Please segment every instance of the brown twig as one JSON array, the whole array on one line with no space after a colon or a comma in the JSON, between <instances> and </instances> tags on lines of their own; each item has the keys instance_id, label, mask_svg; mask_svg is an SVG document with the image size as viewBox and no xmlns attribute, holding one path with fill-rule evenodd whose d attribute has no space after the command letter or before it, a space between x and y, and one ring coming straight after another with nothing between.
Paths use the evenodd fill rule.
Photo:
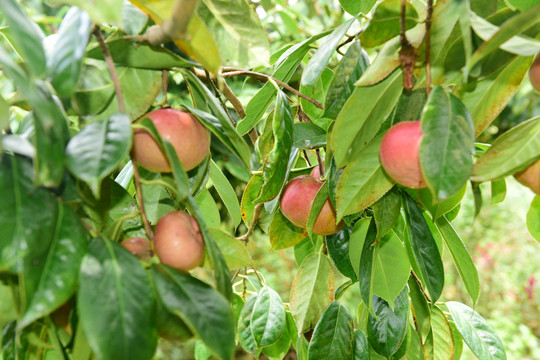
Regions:
<instances>
[{"instance_id":1,"label":"brown twig","mask_svg":"<svg viewBox=\"0 0 540 360\"><path fill-rule=\"evenodd\" d=\"M324 109L323 105L318 101L304 94L285 83L268 75L261 73L245 70L234 71L226 72L221 75L224 77L229 77L242 75L246 75L256 79L263 82L269 81L273 81L278 85L286 89L300 97L308 101L320 109Z\"/></svg>"},{"instance_id":2,"label":"brown twig","mask_svg":"<svg viewBox=\"0 0 540 360\"><path fill-rule=\"evenodd\" d=\"M322 178L324 175L324 163L321 156L319 149L315 149L316 152L319 169L320 177Z\"/></svg>"},{"instance_id":3,"label":"brown twig","mask_svg":"<svg viewBox=\"0 0 540 360\"><path fill-rule=\"evenodd\" d=\"M168 106L167 92L168 90L168 70L162 70L162 92L164 99L163 105L166 106Z\"/></svg>"},{"instance_id":4,"label":"brown twig","mask_svg":"<svg viewBox=\"0 0 540 360\"><path fill-rule=\"evenodd\" d=\"M432 22L433 4L433 0L428 0L427 14L426 21L426 48L425 52L426 70L426 86L427 96L429 97L431 89L431 26Z\"/></svg>"},{"instance_id":5,"label":"brown twig","mask_svg":"<svg viewBox=\"0 0 540 360\"><path fill-rule=\"evenodd\" d=\"M152 242L154 235L152 229L146 214L140 178L140 174L136 164L132 157L132 161L134 173L134 181L140 209L141 215L147 236Z\"/></svg>"},{"instance_id":6,"label":"brown twig","mask_svg":"<svg viewBox=\"0 0 540 360\"><path fill-rule=\"evenodd\" d=\"M125 105L119 80L114 64L111 54L99 27L100 26L95 26L93 32L94 35L98 42L102 52L105 60L112 80L114 85L120 112L125 113Z\"/></svg>"},{"instance_id":7,"label":"brown twig","mask_svg":"<svg viewBox=\"0 0 540 360\"><path fill-rule=\"evenodd\" d=\"M417 276L412 269L411 272L410 272L412 276L418 284L420 289L427 300L429 302L431 302L431 300L429 296L425 291L422 286L422 284L418 277Z\"/></svg>"},{"instance_id":8,"label":"brown twig","mask_svg":"<svg viewBox=\"0 0 540 360\"><path fill-rule=\"evenodd\" d=\"M343 55L340 51L341 48L347 44L351 42L357 37L365 30L363 29L362 29L355 34L350 36L348 36L348 38L337 46L336 51Z\"/></svg>"},{"instance_id":9,"label":"brown twig","mask_svg":"<svg viewBox=\"0 0 540 360\"><path fill-rule=\"evenodd\" d=\"M255 228L258 221L259 221L261 212L263 205L263 203L258 203L255 207L253 217L246 233L238 238L238 240L243 241L246 246L248 245L249 239Z\"/></svg>"}]
</instances>

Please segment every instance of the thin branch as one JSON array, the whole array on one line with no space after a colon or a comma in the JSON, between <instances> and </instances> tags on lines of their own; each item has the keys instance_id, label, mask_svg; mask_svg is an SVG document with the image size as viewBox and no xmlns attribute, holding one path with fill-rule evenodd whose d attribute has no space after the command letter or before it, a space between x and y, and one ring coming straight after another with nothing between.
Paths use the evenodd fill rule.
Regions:
<instances>
[{"instance_id":1,"label":"thin branch","mask_svg":"<svg viewBox=\"0 0 540 360\"><path fill-rule=\"evenodd\" d=\"M427 96L429 97L431 89L431 26L432 22L433 4L433 0L428 0L428 4L426 22L426 48L425 52L426 70L426 86Z\"/></svg>"},{"instance_id":2,"label":"thin branch","mask_svg":"<svg viewBox=\"0 0 540 360\"><path fill-rule=\"evenodd\" d=\"M230 88L225 80L221 82L218 82L217 87L219 90L225 97L233 106L239 117L243 119L246 115L245 110L242 104L234 92ZM192 71L196 76L202 79L209 81L215 87L212 80L215 80L215 76L204 71L193 67ZM258 133L254 127L248 134L253 144L255 144L258 138Z\"/></svg>"},{"instance_id":3,"label":"thin branch","mask_svg":"<svg viewBox=\"0 0 540 360\"><path fill-rule=\"evenodd\" d=\"M255 207L253 217L251 222L246 233L238 238L238 240L243 241L246 246L249 242L249 238L253 232L260 218L261 211L263 206L263 203L258 203Z\"/></svg>"},{"instance_id":4,"label":"thin branch","mask_svg":"<svg viewBox=\"0 0 540 360\"><path fill-rule=\"evenodd\" d=\"M168 77L169 73L168 70L162 70L162 92L164 100L163 106L168 106L167 92L168 90Z\"/></svg>"},{"instance_id":5,"label":"thin branch","mask_svg":"<svg viewBox=\"0 0 540 360\"><path fill-rule=\"evenodd\" d=\"M314 151L316 151L317 159L319 168L320 178L323 178L324 176L325 171L324 168L324 162L322 159L320 152L320 151L318 148Z\"/></svg>"},{"instance_id":6,"label":"thin branch","mask_svg":"<svg viewBox=\"0 0 540 360\"><path fill-rule=\"evenodd\" d=\"M99 26L95 26L93 32L94 35L98 42L102 52L108 68L111 77L114 85L120 112L125 113L125 105L119 80L110 51L100 30Z\"/></svg>"},{"instance_id":7,"label":"thin branch","mask_svg":"<svg viewBox=\"0 0 540 360\"><path fill-rule=\"evenodd\" d=\"M351 42L357 37L365 30L363 29L362 29L355 34L350 36L348 36L348 38L337 46L336 51L338 51L339 52L342 47Z\"/></svg>"},{"instance_id":8,"label":"thin branch","mask_svg":"<svg viewBox=\"0 0 540 360\"><path fill-rule=\"evenodd\" d=\"M311 167L311 163L308 157L306 150L303 150L304 158L306 161L309 167L310 165Z\"/></svg>"},{"instance_id":9,"label":"thin branch","mask_svg":"<svg viewBox=\"0 0 540 360\"><path fill-rule=\"evenodd\" d=\"M406 0L401 0L400 23L401 27L400 34L400 38L401 48L399 52L399 59L403 72L403 87L408 90L411 90L414 86L414 66L418 57L416 49L412 45L407 38L406 33Z\"/></svg>"},{"instance_id":10,"label":"thin branch","mask_svg":"<svg viewBox=\"0 0 540 360\"><path fill-rule=\"evenodd\" d=\"M141 215L147 236L152 242L154 235L145 210L142 188L140 178L140 174L137 166L135 162L132 157L132 161L134 173L134 181Z\"/></svg>"},{"instance_id":11,"label":"thin branch","mask_svg":"<svg viewBox=\"0 0 540 360\"><path fill-rule=\"evenodd\" d=\"M270 81L274 81L278 85L286 89L300 97L308 101L320 109L324 109L323 105L318 101L304 94L285 83L268 75L261 73L245 70L235 71L227 72L222 74L223 77L229 77L241 75L246 75L263 82Z\"/></svg>"}]
</instances>

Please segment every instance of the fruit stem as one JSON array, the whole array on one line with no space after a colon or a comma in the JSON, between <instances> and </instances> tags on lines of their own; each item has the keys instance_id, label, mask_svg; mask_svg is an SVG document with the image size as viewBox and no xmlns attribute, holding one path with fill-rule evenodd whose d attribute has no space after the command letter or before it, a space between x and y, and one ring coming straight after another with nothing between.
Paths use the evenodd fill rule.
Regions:
<instances>
[{"instance_id":1,"label":"fruit stem","mask_svg":"<svg viewBox=\"0 0 540 360\"><path fill-rule=\"evenodd\" d=\"M167 97L168 85L168 77L169 73L168 70L164 70L166 69L162 70L162 83L163 105L164 107L168 107L169 105Z\"/></svg>"},{"instance_id":2,"label":"fruit stem","mask_svg":"<svg viewBox=\"0 0 540 360\"><path fill-rule=\"evenodd\" d=\"M146 214L145 209L141 183L140 178L140 174L137 166L132 158L133 167L134 173L134 181L141 215L147 236L150 241L153 241L154 237L154 234Z\"/></svg>"},{"instance_id":3,"label":"fruit stem","mask_svg":"<svg viewBox=\"0 0 540 360\"><path fill-rule=\"evenodd\" d=\"M111 78L113 82L120 112L125 113L125 105L119 80L114 64L113 60L108 47L102 34L99 26L94 26L93 34L98 42L101 50L107 65Z\"/></svg>"}]
</instances>

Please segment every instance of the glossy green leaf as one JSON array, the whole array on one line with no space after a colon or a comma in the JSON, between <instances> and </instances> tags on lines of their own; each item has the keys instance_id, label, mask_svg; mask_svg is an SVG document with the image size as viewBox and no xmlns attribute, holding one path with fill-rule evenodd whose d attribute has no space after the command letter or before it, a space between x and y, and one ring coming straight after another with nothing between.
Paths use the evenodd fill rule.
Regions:
<instances>
[{"instance_id":1,"label":"glossy green leaf","mask_svg":"<svg viewBox=\"0 0 540 360\"><path fill-rule=\"evenodd\" d=\"M475 304L478 299L480 292L480 285L477 270L469 252L461 239L451 224L444 215L436 220L437 228L438 228L451 254L459 273L474 304Z\"/></svg>"},{"instance_id":2,"label":"glossy green leaf","mask_svg":"<svg viewBox=\"0 0 540 360\"><path fill-rule=\"evenodd\" d=\"M97 0L90 2L83 0L52 0L51 3L57 5L64 4L76 6L88 12L93 22L99 24L109 24L118 25L122 23L122 10L123 0Z\"/></svg>"},{"instance_id":3,"label":"glossy green leaf","mask_svg":"<svg viewBox=\"0 0 540 360\"><path fill-rule=\"evenodd\" d=\"M400 215L401 203L401 196L397 190L392 190L387 192L383 197L373 204L373 209L374 217L377 228L378 237L381 237L387 233L394 226L398 219Z\"/></svg>"},{"instance_id":4,"label":"glossy green leaf","mask_svg":"<svg viewBox=\"0 0 540 360\"><path fill-rule=\"evenodd\" d=\"M506 354L503 345L501 341L494 331L484 319L476 312L467 306L457 302L447 302L446 305L449 309L456 326L469 348L479 360L506 360Z\"/></svg>"},{"instance_id":5,"label":"glossy green leaf","mask_svg":"<svg viewBox=\"0 0 540 360\"><path fill-rule=\"evenodd\" d=\"M466 192L467 187L466 183L460 190L453 195L444 200L438 201L435 200L430 190L427 188L420 189L418 192L420 199L422 203L431 214L432 218L437 219L441 216L447 213L459 205Z\"/></svg>"},{"instance_id":6,"label":"glossy green leaf","mask_svg":"<svg viewBox=\"0 0 540 360\"><path fill-rule=\"evenodd\" d=\"M131 148L132 142L131 120L124 114L120 113L112 116L107 121L97 121L88 125L79 133L71 139L66 149L66 164L69 170L78 178L86 182L90 187L95 195L99 197L99 187L102 179L114 170L120 163L128 153Z\"/></svg>"},{"instance_id":7,"label":"glossy green leaf","mask_svg":"<svg viewBox=\"0 0 540 360\"><path fill-rule=\"evenodd\" d=\"M218 290L227 300L232 301L232 288L230 278L229 269L221 251L209 230L204 220L204 218L197 204L193 198L188 195L186 206L192 216L194 216L198 223L205 242L205 250L209 257L214 273L215 285Z\"/></svg>"},{"instance_id":8,"label":"glossy green leaf","mask_svg":"<svg viewBox=\"0 0 540 360\"><path fill-rule=\"evenodd\" d=\"M384 44L371 64L362 75L355 85L358 86L370 86L378 83L385 79L400 66L399 53L400 47L401 49L400 37L396 36ZM425 27L423 24L419 24L406 32L408 39L416 49L421 44L425 34ZM432 42L432 46L436 45Z\"/></svg>"},{"instance_id":9,"label":"glossy green leaf","mask_svg":"<svg viewBox=\"0 0 540 360\"><path fill-rule=\"evenodd\" d=\"M363 210L374 203L378 200L393 187L394 183L386 174L381 165L379 155L379 150L382 139L382 135L377 137L362 150L358 154L345 168L338 181L336 192L336 211L338 221L348 214L354 214Z\"/></svg>"},{"instance_id":10,"label":"glossy green leaf","mask_svg":"<svg viewBox=\"0 0 540 360\"><path fill-rule=\"evenodd\" d=\"M264 286L258 293L256 302L254 303L251 319L251 329L255 342L258 347L263 347L268 346L276 342L280 337L286 326L286 317L284 305L279 294L267 286Z\"/></svg>"},{"instance_id":11,"label":"glossy green leaf","mask_svg":"<svg viewBox=\"0 0 540 360\"><path fill-rule=\"evenodd\" d=\"M329 259L321 252L317 253L312 253L307 256L298 270L293 282L290 295L290 303L291 313L296 321L299 333L304 333L309 330L314 328L327 305L333 300L334 290L334 277L332 265Z\"/></svg>"},{"instance_id":12,"label":"glossy green leaf","mask_svg":"<svg viewBox=\"0 0 540 360\"><path fill-rule=\"evenodd\" d=\"M310 149L319 147L326 146L326 131L313 123L309 122L302 122L298 123L293 123L293 146L302 149Z\"/></svg>"},{"instance_id":13,"label":"glossy green leaf","mask_svg":"<svg viewBox=\"0 0 540 360\"><path fill-rule=\"evenodd\" d=\"M156 319L158 332L159 336L169 340L184 341L193 338L194 334L181 318L173 313L167 310L154 285L154 293L156 297Z\"/></svg>"},{"instance_id":14,"label":"glossy green leaf","mask_svg":"<svg viewBox=\"0 0 540 360\"><path fill-rule=\"evenodd\" d=\"M376 1L372 0L360 0L362 1L354 0L340 0L341 5L345 11L352 15L356 15L360 12L367 13L371 7L375 4ZM368 6L368 4L371 5L371 6Z\"/></svg>"},{"instance_id":15,"label":"glossy green leaf","mask_svg":"<svg viewBox=\"0 0 540 360\"><path fill-rule=\"evenodd\" d=\"M373 219L369 217L364 217L355 222L355 223L351 230L349 244L349 255L351 263L355 272L358 277L360 274L359 270L362 253L368 230ZM370 230L374 231L377 229L373 228Z\"/></svg>"},{"instance_id":16,"label":"glossy green leaf","mask_svg":"<svg viewBox=\"0 0 540 360\"><path fill-rule=\"evenodd\" d=\"M270 54L269 41L265 31L258 17L245 0L204 0L204 3L217 21L223 28L225 33L222 40L217 45L222 56L223 65L251 68L258 66L267 66ZM222 50L225 44L228 51ZM224 55L226 54L231 55L230 57Z\"/></svg>"},{"instance_id":17,"label":"glossy green leaf","mask_svg":"<svg viewBox=\"0 0 540 360\"><path fill-rule=\"evenodd\" d=\"M540 154L540 117L536 117L520 124L512 128L497 138L489 149L478 160L475 165L472 180L479 182L497 179L514 173L526 167L536 160Z\"/></svg>"},{"instance_id":18,"label":"glossy green leaf","mask_svg":"<svg viewBox=\"0 0 540 360\"><path fill-rule=\"evenodd\" d=\"M123 1L122 14L122 23L120 27L127 35L137 35L141 33L147 25L148 21L148 17L143 11L139 9L130 2L126 0Z\"/></svg>"},{"instance_id":19,"label":"glossy green leaf","mask_svg":"<svg viewBox=\"0 0 540 360\"><path fill-rule=\"evenodd\" d=\"M514 36L500 45L499 48L510 53L523 56L529 56L536 55L540 50L540 42L531 38L523 36ZM482 40L487 41L499 31L499 27L492 24L488 21L479 16L473 12L469 13L471 25L475 32Z\"/></svg>"},{"instance_id":20,"label":"glossy green leaf","mask_svg":"<svg viewBox=\"0 0 540 360\"><path fill-rule=\"evenodd\" d=\"M90 32L91 24L90 18L86 12L73 6L67 13L59 26L58 33L53 35L51 47L46 48L47 58L47 69L53 86L59 95L65 97L71 96L79 79L79 75L82 67L82 62L85 52Z\"/></svg>"},{"instance_id":21,"label":"glossy green leaf","mask_svg":"<svg viewBox=\"0 0 540 360\"><path fill-rule=\"evenodd\" d=\"M382 356L389 357L397 351L404 339L407 331L409 310L409 299L407 295L407 289L405 288L396 299L394 310L392 310L386 301L376 296L373 299L373 304L374 314L369 313L368 327L367 329L369 342L375 351Z\"/></svg>"},{"instance_id":22,"label":"glossy green leaf","mask_svg":"<svg viewBox=\"0 0 540 360\"><path fill-rule=\"evenodd\" d=\"M311 37L297 44L292 46L284 52L276 62L274 71L272 77L285 83L290 80L306 54L310 49L311 43L328 34L328 31ZM277 94L277 90L274 84L267 82L250 100L246 107L246 117L237 124L237 131L243 135L247 133L259 122Z\"/></svg>"},{"instance_id":23,"label":"glossy green leaf","mask_svg":"<svg viewBox=\"0 0 540 360\"><path fill-rule=\"evenodd\" d=\"M232 359L234 347L234 318L230 305L224 297L204 282L182 272L163 265L154 265L151 270L157 289L166 308L171 312L181 317L211 350L223 359Z\"/></svg>"},{"instance_id":24,"label":"glossy green leaf","mask_svg":"<svg viewBox=\"0 0 540 360\"><path fill-rule=\"evenodd\" d=\"M214 229L210 228L209 231L211 234L213 239L219 248L230 270L239 268L252 265L251 257L244 243L220 229Z\"/></svg>"},{"instance_id":25,"label":"glossy green leaf","mask_svg":"<svg viewBox=\"0 0 540 360\"><path fill-rule=\"evenodd\" d=\"M336 28L334 30L330 35L321 45L317 52L312 56L302 74L301 85L306 86L314 86L317 80L325 68L334 52L349 28L356 19L356 17L353 17Z\"/></svg>"},{"instance_id":26,"label":"glossy green leaf","mask_svg":"<svg viewBox=\"0 0 540 360\"><path fill-rule=\"evenodd\" d=\"M536 4L536 1L534 0L508 0L508 2L507 3L514 7L515 7L522 11L526 10L532 7Z\"/></svg>"},{"instance_id":27,"label":"glossy green leaf","mask_svg":"<svg viewBox=\"0 0 540 360\"><path fill-rule=\"evenodd\" d=\"M79 287L77 299L77 308L81 324L89 344L97 357L110 359L150 359L153 355L157 345L157 331L155 319L155 300L148 277L141 264L135 257L120 245L105 239L95 238L89 244L88 251L82 262L79 274Z\"/></svg>"},{"instance_id":28,"label":"glossy green leaf","mask_svg":"<svg viewBox=\"0 0 540 360\"><path fill-rule=\"evenodd\" d=\"M36 150L36 156L33 161L36 171L35 185L54 187L59 186L64 176L64 150L68 137L68 120L63 110L50 93L47 83L37 79L29 78L20 66L16 64L0 46L0 63L3 67L2 72L11 78L17 87L23 94L33 110L32 116L35 134L34 143Z\"/></svg>"},{"instance_id":29,"label":"glossy green leaf","mask_svg":"<svg viewBox=\"0 0 540 360\"><path fill-rule=\"evenodd\" d=\"M36 266L31 266L25 277L25 283L33 283L33 292L24 294L28 300L27 307L18 325L19 330L39 318L50 313L68 300L73 294L77 287L77 271L86 252L87 243L86 232L82 224L71 209L65 205L59 205L58 218L51 243L45 259Z\"/></svg>"},{"instance_id":30,"label":"glossy green leaf","mask_svg":"<svg viewBox=\"0 0 540 360\"><path fill-rule=\"evenodd\" d=\"M375 248L373 245L376 240L376 235L377 235L375 222L372 218L369 223L369 227L365 230L366 232L365 238L362 244L361 256L359 263L359 283L361 296L368 309L372 310L372 302L374 290L374 278L375 280L374 271L375 264L374 257ZM365 223L367 223L367 219Z\"/></svg>"},{"instance_id":31,"label":"glossy green leaf","mask_svg":"<svg viewBox=\"0 0 540 360\"><path fill-rule=\"evenodd\" d=\"M433 353L433 360L450 360L454 359L454 348L455 348L453 339L452 330L446 317L441 309L433 305L431 318L432 320L432 344L431 342Z\"/></svg>"},{"instance_id":32,"label":"glossy green leaf","mask_svg":"<svg viewBox=\"0 0 540 360\"><path fill-rule=\"evenodd\" d=\"M354 331L355 342L354 347L353 360L370 360L370 348L368 340L365 334L362 330L356 329Z\"/></svg>"},{"instance_id":33,"label":"glossy green leaf","mask_svg":"<svg viewBox=\"0 0 540 360\"><path fill-rule=\"evenodd\" d=\"M334 72L327 67L323 69L321 74L317 79L315 85L311 86L301 85L299 91L305 95L321 103L325 107L324 101L331 82L334 76ZM313 122L324 129L328 129L330 121L327 119L321 119L325 109L321 109L311 102L303 98L299 98L302 109L311 120Z\"/></svg>"},{"instance_id":34,"label":"glossy green leaf","mask_svg":"<svg viewBox=\"0 0 540 360\"><path fill-rule=\"evenodd\" d=\"M517 91L532 62L532 57L516 57L501 69L485 78L470 82L455 89L454 93L461 98L466 107L468 108L474 121L476 135L482 133L507 105Z\"/></svg>"},{"instance_id":35,"label":"glossy green leaf","mask_svg":"<svg viewBox=\"0 0 540 360\"><path fill-rule=\"evenodd\" d=\"M161 71L148 70L125 67L117 67L117 71L125 105L125 112L132 121L138 119L147 112L161 90L162 84L162 76ZM95 120L104 120L117 113L120 112L118 102L116 96L108 103L107 107L96 116ZM146 91L140 91L143 87Z\"/></svg>"},{"instance_id":36,"label":"glossy green leaf","mask_svg":"<svg viewBox=\"0 0 540 360\"><path fill-rule=\"evenodd\" d=\"M302 228L297 227L290 222L282 213L280 209L277 209L274 214L269 228L269 235L270 241L274 250L284 249L296 245L308 235L307 230Z\"/></svg>"},{"instance_id":37,"label":"glossy green leaf","mask_svg":"<svg viewBox=\"0 0 540 360\"><path fill-rule=\"evenodd\" d=\"M196 63L179 56L167 49L162 47L158 47L142 44L135 44L131 41L126 39L114 39L107 42L112 59L117 65L150 70L157 70L177 68L186 68L195 66ZM95 46L88 51L87 57L100 60L104 60L103 54L99 46Z\"/></svg>"},{"instance_id":38,"label":"glossy green leaf","mask_svg":"<svg viewBox=\"0 0 540 360\"><path fill-rule=\"evenodd\" d=\"M326 243L328 254L339 271L345 276L349 277L354 283L357 279L357 276L351 263L349 252L350 246L349 247L351 230L348 226L344 226L341 230L334 234L326 236Z\"/></svg>"},{"instance_id":39,"label":"glossy green leaf","mask_svg":"<svg viewBox=\"0 0 540 360\"><path fill-rule=\"evenodd\" d=\"M287 323L279 339L273 344L269 346L263 348L262 351L265 355L271 358L283 359L290 350L291 340L292 337L296 338L296 328L294 325L294 320L291 315L287 311L286 316ZM293 326L289 326L291 322ZM294 326L294 332L292 332Z\"/></svg>"},{"instance_id":40,"label":"glossy green leaf","mask_svg":"<svg viewBox=\"0 0 540 360\"><path fill-rule=\"evenodd\" d=\"M238 336L239 341L241 345L247 352L251 353L255 353L257 346L255 342L253 334L251 330L251 318L253 313L253 309L257 299L256 295L249 297L245 303L240 314L237 330Z\"/></svg>"},{"instance_id":41,"label":"glossy green leaf","mask_svg":"<svg viewBox=\"0 0 540 360\"><path fill-rule=\"evenodd\" d=\"M403 192L403 205L413 253L423 278L425 282L424 286L429 292L432 301L434 302L440 297L444 283L444 269L439 251L432 234L420 210L412 198L407 194Z\"/></svg>"},{"instance_id":42,"label":"glossy green leaf","mask_svg":"<svg viewBox=\"0 0 540 360\"><path fill-rule=\"evenodd\" d=\"M369 59L366 52L363 50L359 40L356 40L350 45L337 68L334 76L326 94L326 98L324 102L325 109L323 117L332 119L336 119L339 113L347 100L354 90L354 85L369 65Z\"/></svg>"},{"instance_id":43,"label":"glossy green leaf","mask_svg":"<svg viewBox=\"0 0 540 360\"><path fill-rule=\"evenodd\" d=\"M453 340L455 345L454 350L454 357L457 358L461 358L461 357L463 350L463 339L456 326L454 322L449 320L449 324L452 330Z\"/></svg>"},{"instance_id":44,"label":"glossy green leaf","mask_svg":"<svg viewBox=\"0 0 540 360\"><path fill-rule=\"evenodd\" d=\"M328 198L328 185L326 181L319 189L316 195L311 204L310 212L309 212L306 225L306 229L310 238L313 236L313 228L317 220L317 218L324 204Z\"/></svg>"},{"instance_id":45,"label":"glossy green leaf","mask_svg":"<svg viewBox=\"0 0 540 360\"><path fill-rule=\"evenodd\" d=\"M400 70L393 74L378 84L371 86L361 86L356 88L343 107L335 123L330 139L330 146L333 151L337 167L342 167L352 160L355 160L359 151L367 146L376 134L384 120L394 107L402 91L402 74Z\"/></svg>"},{"instance_id":46,"label":"glossy green leaf","mask_svg":"<svg viewBox=\"0 0 540 360\"><path fill-rule=\"evenodd\" d=\"M219 209L213 197L210 192L206 188L199 193L195 199L207 224L209 228L219 228L221 224L221 220L220 216Z\"/></svg>"},{"instance_id":47,"label":"glossy green leaf","mask_svg":"<svg viewBox=\"0 0 540 360\"><path fill-rule=\"evenodd\" d=\"M377 5L375 12L371 15L372 19L364 32L359 36L363 46L367 48L371 48L382 44L394 37L400 34L401 28L401 0L384 0ZM416 25L418 21L418 15L414 7L411 3L407 3L406 7L405 26L407 31Z\"/></svg>"},{"instance_id":48,"label":"glossy green leaf","mask_svg":"<svg viewBox=\"0 0 540 360\"><path fill-rule=\"evenodd\" d=\"M294 117L286 95L281 91L279 91L276 100L274 115L272 121L272 126L274 138L274 147L263 161L263 175L264 183L258 198L255 200L257 203L266 202L276 197L282 188L290 168L289 159L291 152L293 137L293 125Z\"/></svg>"},{"instance_id":49,"label":"glossy green leaf","mask_svg":"<svg viewBox=\"0 0 540 360\"><path fill-rule=\"evenodd\" d=\"M20 158L3 154L0 158L0 186L3 190L3 194L0 198L0 268L3 272L12 270L19 271L22 259L33 254L38 254L37 258L44 256L48 248L56 224L58 203L53 194L44 188L33 188L34 174L31 162Z\"/></svg>"},{"instance_id":50,"label":"glossy green leaf","mask_svg":"<svg viewBox=\"0 0 540 360\"><path fill-rule=\"evenodd\" d=\"M145 211L149 221L152 224L156 224L159 219L162 216L171 211L176 210L175 203L168 191L166 187L158 184L146 184L142 183L142 191L145 207ZM148 176L142 175L143 169L140 169L141 176L146 180L156 180L161 178L160 174L148 172Z\"/></svg>"},{"instance_id":51,"label":"glossy green leaf","mask_svg":"<svg viewBox=\"0 0 540 360\"><path fill-rule=\"evenodd\" d=\"M241 213L242 219L246 226L249 226L253 218L255 206L253 202L258 196L264 180L260 174L255 174L249 181L245 188L242 196L241 205Z\"/></svg>"},{"instance_id":52,"label":"glossy green leaf","mask_svg":"<svg viewBox=\"0 0 540 360\"><path fill-rule=\"evenodd\" d=\"M420 283L411 275L408 282L410 299L412 307L411 309L416 330L415 329L416 336L422 340L424 344L431 331L431 307L426 298L422 290Z\"/></svg>"},{"instance_id":53,"label":"glossy green leaf","mask_svg":"<svg viewBox=\"0 0 540 360\"><path fill-rule=\"evenodd\" d=\"M527 228L529 232L533 238L540 242L540 196L536 196L531 203L530 207L528 211L526 220L527 224Z\"/></svg>"},{"instance_id":54,"label":"glossy green leaf","mask_svg":"<svg viewBox=\"0 0 540 360\"><path fill-rule=\"evenodd\" d=\"M306 233L306 237L294 246L294 255L297 265L300 266L306 257L310 254L320 249L322 245L322 237L316 236L312 239L307 236Z\"/></svg>"},{"instance_id":55,"label":"glossy green leaf","mask_svg":"<svg viewBox=\"0 0 540 360\"><path fill-rule=\"evenodd\" d=\"M230 214L233 220L233 223L236 228L240 224L241 220L241 211L239 202L237 197L235 191L229 181L221 171L212 159L211 164L210 178L214 186Z\"/></svg>"},{"instance_id":56,"label":"glossy green leaf","mask_svg":"<svg viewBox=\"0 0 540 360\"><path fill-rule=\"evenodd\" d=\"M468 66L471 69L482 59L492 52L499 48L508 41L515 35L520 33L526 30L540 21L540 4L538 4L533 7L513 17L507 21L485 42L478 48L472 56Z\"/></svg>"},{"instance_id":57,"label":"glossy green leaf","mask_svg":"<svg viewBox=\"0 0 540 360\"><path fill-rule=\"evenodd\" d=\"M507 190L505 178L497 180L491 182L491 204L494 205L503 202L506 196L506 195Z\"/></svg>"},{"instance_id":58,"label":"glossy green leaf","mask_svg":"<svg viewBox=\"0 0 540 360\"><path fill-rule=\"evenodd\" d=\"M404 246L394 232L390 231L384 236L378 239L377 243L374 245L372 283L373 287L373 293L387 301L392 309L394 306L394 300L407 283L411 269L409 264Z\"/></svg>"},{"instance_id":59,"label":"glossy green leaf","mask_svg":"<svg viewBox=\"0 0 540 360\"><path fill-rule=\"evenodd\" d=\"M474 130L471 116L468 111L458 98L447 92L440 86L436 86L432 91L426 105L422 119L422 130L423 134L420 146L420 160L423 174L430 189L436 199L443 200L457 193L466 183L472 172L473 167L472 158L472 153L474 145Z\"/></svg>"},{"instance_id":60,"label":"glossy green leaf","mask_svg":"<svg viewBox=\"0 0 540 360\"><path fill-rule=\"evenodd\" d=\"M230 148L242 161L249 170L250 166L250 150L245 141L236 130L219 102L206 86L190 71L182 70L181 72L189 86L189 89L195 101L195 107L199 109L205 109L214 115L213 117L201 111L190 107L186 107L189 111L199 119L204 125L213 124L210 128L226 145L230 144Z\"/></svg>"},{"instance_id":61,"label":"glossy green leaf","mask_svg":"<svg viewBox=\"0 0 540 360\"><path fill-rule=\"evenodd\" d=\"M354 350L355 336L352 316L347 308L335 301L333 301L325 310L315 328L308 350L308 358L313 360L334 359L349 359L352 357Z\"/></svg>"},{"instance_id":62,"label":"glossy green leaf","mask_svg":"<svg viewBox=\"0 0 540 360\"><path fill-rule=\"evenodd\" d=\"M9 37L15 49L19 53L34 75L39 76L45 72L46 68L46 59L44 50L42 44L44 38L44 34L38 25L31 20L16 0L2 0L1 3L2 12L6 15L3 18L8 26Z\"/></svg>"}]
</instances>

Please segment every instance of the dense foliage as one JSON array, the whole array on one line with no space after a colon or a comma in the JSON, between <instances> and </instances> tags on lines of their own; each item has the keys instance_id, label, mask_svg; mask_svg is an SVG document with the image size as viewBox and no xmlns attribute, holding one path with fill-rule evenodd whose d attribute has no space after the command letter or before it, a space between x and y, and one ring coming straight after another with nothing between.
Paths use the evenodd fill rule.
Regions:
<instances>
[{"instance_id":1,"label":"dense foliage","mask_svg":"<svg viewBox=\"0 0 540 360\"><path fill-rule=\"evenodd\" d=\"M468 248L468 240L456 232L453 222L465 201L474 202L474 210L466 213L471 220L481 212L483 191L489 183L492 205L505 200L507 178L513 175L536 194L529 206L526 226L531 236L540 241L540 119L538 108L538 68L529 70L540 48L540 4L526 0L369 0L311 1L259 0L158 0L32 1L0 0L1 31L0 72L0 291L1 359L153 359L162 338L179 345L196 338L195 359L234 359L248 353L256 358L341 359L460 359L465 347L479 359L507 359L503 342L476 308L480 293L479 273ZM274 276L292 282L287 295L275 290L260 270L268 258L253 256L254 240L268 242L273 250L294 249L296 270L276 269ZM442 295L451 265L471 306ZM171 106L182 120L174 125L160 125L153 114ZM413 124L415 133L401 133L397 125ZM394 147L385 135L394 133L402 147Z\"/></svg>"}]
</instances>

